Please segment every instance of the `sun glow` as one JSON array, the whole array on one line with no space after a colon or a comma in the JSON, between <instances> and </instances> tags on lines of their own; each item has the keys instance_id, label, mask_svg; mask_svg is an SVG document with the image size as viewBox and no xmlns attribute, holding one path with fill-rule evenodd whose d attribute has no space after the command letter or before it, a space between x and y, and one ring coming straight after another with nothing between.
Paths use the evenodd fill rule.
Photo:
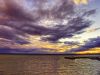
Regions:
<instances>
[{"instance_id":1,"label":"sun glow","mask_svg":"<svg viewBox=\"0 0 100 75\"><path fill-rule=\"evenodd\" d=\"M83 4L88 4L88 0L73 0L76 5Z\"/></svg>"},{"instance_id":2,"label":"sun glow","mask_svg":"<svg viewBox=\"0 0 100 75\"><path fill-rule=\"evenodd\" d=\"M98 47L90 49L89 49L85 51L76 52L76 54L95 54L98 53L96 54L100 53L100 48Z\"/></svg>"},{"instance_id":3,"label":"sun glow","mask_svg":"<svg viewBox=\"0 0 100 75\"><path fill-rule=\"evenodd\" d=\"M23 45L15 43L14 45L13 41L10 45L9 41L5 43L6 42L2 41L4 42L0 41L0 47L5 48L6 47L10 47L12 49L17 49L30 50L36 48L37 49L41 49L41 51L49 52L50 53L55 53L53 52L58 53L63 53L67 51L68 51L73 48L77 48L79 46L75 45L71 45L71 46L59 43L51 43L48 41L45 42L40 40L40 36L30 36L29 39L26 39L31 43L27 44L21 44Z\"/></svg>"}]
</instances>

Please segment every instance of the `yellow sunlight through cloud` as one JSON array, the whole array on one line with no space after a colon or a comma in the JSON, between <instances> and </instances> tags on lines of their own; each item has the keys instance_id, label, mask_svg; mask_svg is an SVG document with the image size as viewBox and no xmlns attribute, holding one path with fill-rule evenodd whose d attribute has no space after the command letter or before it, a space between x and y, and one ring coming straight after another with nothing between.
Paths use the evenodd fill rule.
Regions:
<instances>
[{"instance_id":1,"label":"yellow sunlight through cloud","mask_svg":"<svg viewBox=\"0 0 100 75\"><path fill-rule=\"evenodd\" d=\"M16 44L12 43L10 44L8 40L8 42L0 41L0 47L4 48L7 47L8 49L8 47L12 49L22 49L24 51L26 48L28 50L36 48L38 49L42 49L40 50L43 51L51 53L63 53L70 50L70 49L80 47L76 45L70 45L72 46L68 45L67 45L60 43L51 43L48 41L45 42L40 40L40 36L30 36L27 40L31 43L27 44L21 44L23 45L19 44L15 43Z\"/></svg>"},{"instance_id":2,"label":"yellow sunlight through cloud","mask_svg":"<svg viewBox=\"0 0 100 75\"><path fill-rule=\"evenodd\" d=\"M73 0L76 5L83 4L88 4L88 0Z\"/></svg>"},{"instance_id":3,"label":"yellow sunlight through cloud","mask_svg":"<svg viewBox=\"0 0 100 75\"><path fill-rule=\"evenodd\" d=\"M76 52L76 54L96 54L100 53L100 47L95 47L97 48L92 48L84 51Z\"/></svg>"}]
</instances>

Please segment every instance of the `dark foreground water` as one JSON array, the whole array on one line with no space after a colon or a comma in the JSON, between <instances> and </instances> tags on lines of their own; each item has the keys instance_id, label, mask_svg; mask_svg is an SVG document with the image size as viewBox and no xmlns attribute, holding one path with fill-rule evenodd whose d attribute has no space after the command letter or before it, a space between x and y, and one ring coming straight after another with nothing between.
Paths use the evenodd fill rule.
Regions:
<instances>
[{"instance_id":1,"label":"dark foreground water","mask_svg":"<svg viewBox=\"0 0 100 75\"><path fill-rule=\"evenodd\" d=\"M66 56L60 55L50 55L52 56L48 55L0 55L0 75L100 75L100 61L96 60L88 59L89 58L81 59L83 58L77 59L69 59L65 58L67 59L63 58Z\"/></svg>"}]
</instances>

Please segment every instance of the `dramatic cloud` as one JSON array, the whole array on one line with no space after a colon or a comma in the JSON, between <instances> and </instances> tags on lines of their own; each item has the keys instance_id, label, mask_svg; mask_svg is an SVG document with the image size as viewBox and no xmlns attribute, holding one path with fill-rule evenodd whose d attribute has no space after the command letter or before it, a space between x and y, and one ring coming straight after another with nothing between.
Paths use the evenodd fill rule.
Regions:
<instances>
[{"instance_id":1,"label":"dramatic cloud","mask_svg":"<svg viewBox=\"0 0 100 75\"><path fill-rule=\"evenodd\" d=\"M96 37L98 38L92 38L88 40L90 41L86 41L86 43L78 48L74 49L73 49L69 52L79 52L91 49L92 48L100 47L100 37Z\"/></svg>"},{"instance_id":2,"label":"dramatic cloud","mask_svg":"<svg viewBox=\"0 0 100 75\"><path fill-rule=\"evenodd\" d=\"M86 11L81 13L84 13L81 15L77 15L76 17L76 15L78 11L76 12L75 13L75 9L74 5L67 0L62 0L64 1L58 0L53 2L57 2L52 6L55 6L51 8L53 9L50 8L50 10L45 8L45 9L43 8L45 3L51 3L47 0L43 0L45 1L41 3L41 1L39 0L38 1L32 0L28 1L26 0L17 2L16 0L10 0L8 1L4 0L5 4L6 7L4 9L6 10L1 10L1 14L3 13L2 17L6 16L9 18L5 19L2 19L1 17L0 23L2 26L6 26L12 29L13 30L7 31L10 33L12 31L11 35L8 35L7 38L11 36L12 37L16 37L17 34L22 36L27 33L27 34L34 35L50 35L50 37L44 38L45 40L52 41L56 41L60 39L61 38L68 37L72 37L75 33L84 29L85 28L89 27L91 25L91 21L90 21L84 17L87 17L85 16L86 15L90 15L91 13L92 12L88 12ZM45 18L48 18L49 21L50 17L52 17L52 19L59 20L56 22L60 22L60 23L54 26L51 27L53 28L46 27L46 25L42 26L43 25L38 25L38 23L36 22L40 21ZM23 6L23 2L27 3L33 1L33 6L30 6L31 7L29 8L26 8L27 6L29 7L27 4L25 8L25 4L25 3L24 4ZM63 25L62 21L65 20L69 22L65 25ZM57 3L61 3L59 5L55 4ZM34 3L37 3L37 5L34 5ZM22 5L19 3L22 2ZM36 14L35 12L37 12L37 16ZM30 11L29 9L30 9L32 10ZM86 14L84 15L83 17L83 14ZM7 29L6 27L6 29L5 32ZM5 31L0 31L3 32ZM52 23L51 25L53 25ZM10 39L12 39L11 37Z\"/></svg>"},{"instance_id":3,"label":"dramatic cloud","mask_svg":"<svg viewBox=\"0 0 100 75\"><path fill-rule=\"evenodd\" d=\"M76 46L80 46L78 42L68 42L66 41L63 46L64 47L57 45L60 39L67 38L71 38L75 35L81 34L87 31L85 31L85 29L90 27L93 23L91 19L88 18L94 14L95 14L96 10L94 9L77 9L76 2L77 0L41 0L20 0L1 0L0 3L1 4L0 7L0 42L1 46L5 44L7 45L7 48L12 49L17 52L18 51L17 49L21 48L21 47L26 50L29 49L31 53L31 49L33 54L36 50L39 53L38 51L42 50L59 50L59 52L64 52L69 46L66 45ZM96 45L98 44L94 45L94 41L91 45L88 41L88 43L80 48L81 51L81 48L87 49L88 48L98 46ZM38 36L39 38L40 39L36 41L32 41L36 39L32 39L30 42L30 36ZM86 0L84 0L83 3L84 5L87 0ZM12 42L17 45L12 45L12 43L10 42ZM54 46L58 48L51 48L51 47L55 47ZM1 42L2 38L4 40ZM35 43L37 43L36 46L35 45L34 47ZM44 46L47 46L46 49ZM74 3L73 1L75 1L75 5ZM40 46L40 42L41 44L42 46ZM70 48L68 50L72 48L70 46ZM9 40L10 43L8 43ZM4 43L4 44L1 43L5 42ZM6 44L7 41L8 44ZM4 52L6 49L4 50L3 48ZM98 38L97 40L99 40ZM92 41L94 40L90 40ZM50 47L48 47L49 45ZM26 52L28 52L27 50ZM55 52L57 51L53 51ZM49 43L46 43L47 42ZM44 43L46 44L43 44ZM32 46L29 46L30 45ZM4 49L4 46L3 47ZM11 47L12 46L14 47Z\"/></svg>"},{"instance_id":4,"label":"dramatic cloud","mask_svg":"<svg viewBox=\"0 0 100 75\"><path fill-rule=\"evenodd\" d=\"M89 48L100 47L100 37L96 37L98 38L93 38L89 40L86 44L87 48Z\"/></svg>"}]
</instances>

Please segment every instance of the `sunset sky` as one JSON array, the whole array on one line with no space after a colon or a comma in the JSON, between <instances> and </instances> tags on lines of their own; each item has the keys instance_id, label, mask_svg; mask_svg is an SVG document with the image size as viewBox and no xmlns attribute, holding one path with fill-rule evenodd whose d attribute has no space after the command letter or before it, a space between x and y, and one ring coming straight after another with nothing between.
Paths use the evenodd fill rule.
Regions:
<instances>
[{"instance_id":1,"label":"sunset sky","mask_svg":"<svg viewBox=\"0 0 100 75\"><path fill-rule=\"evenodd\" d=\"M0 0L0 53L9 53L36 54L73 54L71 53L78 54L87 54L100 53L100 20L100 10L99 3L100 5L100 0L63 0L65 1L59 0L43 0L43 2L40 1L42 0L21 0L23 1L17 0L8 0L10 1L4 0Z\"/></svg>"}]
</instances>

